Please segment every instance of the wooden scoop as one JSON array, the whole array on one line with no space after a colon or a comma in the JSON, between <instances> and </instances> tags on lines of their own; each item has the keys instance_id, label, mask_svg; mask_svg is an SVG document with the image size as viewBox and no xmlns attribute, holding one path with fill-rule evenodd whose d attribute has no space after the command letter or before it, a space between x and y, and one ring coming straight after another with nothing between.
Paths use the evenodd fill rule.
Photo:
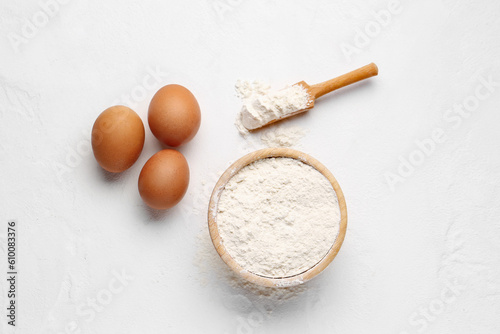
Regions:
<instances>
[{"instance_id":1,"label":"wooden scoop","mask_svg":"<svg viewBox=\"0 0 500 334\"><path fill-rule=\"evenodd\" d=\"M370 64L330 80L314 85L310 85L303 81L297 83L294 85L299 85L305 88L311 97L310 101L308 103L306 108L300 110L285 114L278 118L269 121L256 127L246 128L249 130L254 130L276 122L281 120L304 112L314 107L315 101L318 98L326 94L338 89L379 74L377 64L371 63Z\"/></svg>"}]
</instances>

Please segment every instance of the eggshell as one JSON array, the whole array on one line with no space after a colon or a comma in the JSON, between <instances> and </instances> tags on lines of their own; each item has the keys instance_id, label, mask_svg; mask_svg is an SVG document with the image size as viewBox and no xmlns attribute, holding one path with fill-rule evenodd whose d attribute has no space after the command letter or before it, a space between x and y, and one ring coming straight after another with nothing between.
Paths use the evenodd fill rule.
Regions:
<instances>
[{"instance_id":1,"label":"eggshell","mask_svg":"<svg viewBox=\"0 0 500 334\"><path fill-rule=\"evenodd\" d=\"M165 149L153 155L145 164L140 174L138 184L139 192L144 202L149 206L155 209L167 209L172 207L181 201L187 190L189 182L189 166L184 156L178 151L171 149Z\"/></svg>"},{"instance_id":2,"label":"eggshell","mask_svg":"<svg viewBox=\"0 0 500 334\"><path fill-rule=\"evenodd\" d=\"M110 172L122 172L132 166L139 157L144 145L145 137L145 130L141 118L131 109L124 106L113 106L102 112L95 121L92 131L92 147L95 158L101 167Z\"/></svg>"},{"instance_id":3,"label":"eggshell","mask_svg":"<svg viewBox=\"0 0 500 334\"><path fill-rule=\"evenodd\" d=\"M176 147L191 140L195 135L200 127L201 119L200 107L194 95L186 88L180 85L173 84L162 87L154 96L150 104L148 114L148 122L151 130L155 137L161 142L169 146Z\"/></svg>"}]
</instances>

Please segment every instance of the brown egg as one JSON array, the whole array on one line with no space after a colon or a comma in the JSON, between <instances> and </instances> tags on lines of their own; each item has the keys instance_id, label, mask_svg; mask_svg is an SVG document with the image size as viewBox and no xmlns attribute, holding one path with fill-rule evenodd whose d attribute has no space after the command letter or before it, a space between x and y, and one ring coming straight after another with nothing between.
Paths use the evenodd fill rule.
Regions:
<instances>
[{"instance_id":1,"label":"brown egg","mask_svg":"<svg viewBox=\"0 0 500 334\"><path fill-rule=\"evenodd\" d=\"M113 106L102 112L95 121L92 131L92 147L95 158L101 167L110 172L121 172L132 166L139 157L144 145L145 135L144 126L139 116L130 108L123 106Z\"/></svg>"},{"instance_id":2,"label":"brown egg","mask_svg":"<svg viewBox=\"0 0 500 334\"><path fill-rule=\"evenodd\" d=\"M201 116L199 104L193 94L187 89L180 85L172 84L163 87L155 94L150 104L148 114L148 121L151 131L158 140L169 146L176 147L191 140L197 132L200 126Z\"/></svg>"},{"instance_id":3,"label":"brown egg","mask_svg":"<svg viewBox=\"0 0 500 334\"><path fill-rule=\"evenodd\" d=\"M149 206L155 209L167 209L176 205L183 197L187 190L189 182L189 166L184 156L178 151L171 149L165 149L153 155L145 164L140 174L138 184L139 192L144 202Z\"/></svg>"}]
</instances>

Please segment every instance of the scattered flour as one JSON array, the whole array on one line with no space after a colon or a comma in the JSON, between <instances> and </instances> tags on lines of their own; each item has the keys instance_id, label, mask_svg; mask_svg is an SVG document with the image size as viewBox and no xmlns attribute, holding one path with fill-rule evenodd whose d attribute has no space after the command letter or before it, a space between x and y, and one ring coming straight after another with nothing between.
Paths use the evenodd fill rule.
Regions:
<instances>
[{"instance_id":1,"label":"scattered flour","mask_svg":"<svg viewBox=\"0 0 500 334\"><path fill-rule=\"evenodd\" d=\"M297 146L299 142L305 135L306 131L300 127L294 126L292 127L277 127L266 132L261 135L261 140L264 145L268 147L290 147Z\"/></svg>"},{"instance_id":2,"label":"scattered flour","mask_svg":"<svg viewBox=\"0 0 500 334\"><path fill-rule=\"evenodd\" d=\"M305 285L299 285L291 287L277 289L273 287L264 287L250 282L244 279L227 267L216 251L210 238L207 223L203 228L198 235L198 250L193 262L198 268L200 273L199 277L199 281L202 286L206 286L212 283L223 281L227 284L233 294L237 296L243 294L252 299L253 303L257 299L264 301L267 300L274 304L278 304L294 298L303 293L307 290Z\"/></svg>"},{"instance_id":3,"label":"scattered flour","mask_svg":"<svg viewBox=\"0 0 500 334\"><path fill-rule=\"evenodd\" d=\"M298 160L289 158L267 158L255 162L245 167L228 182L220 197L217 214L217 222L222 242L233 259L244 268L256 274L269 277L285 277L301 273L318 263L327 253L333 244L339 232L340 211L336 194L328 180L316 169Z\"/></svg>"},{"instance_id":4,"label":"scattered flour","mask_svg":"<svg viewBox=\"0 0 500 334\"><path fill-rule=\"evenodd\" d=\"M273 120L281 118L287 115L306 108L311 100L311 96L303 86L299 85L290 86L278 91L271 91L270 85L259 81L252 82L239 80L235 86L238 97L242 100L243 106L237 117L235 124L240 133L245 134L250 130L256 129L264 125Z\"/></svg>"}]
</instances>

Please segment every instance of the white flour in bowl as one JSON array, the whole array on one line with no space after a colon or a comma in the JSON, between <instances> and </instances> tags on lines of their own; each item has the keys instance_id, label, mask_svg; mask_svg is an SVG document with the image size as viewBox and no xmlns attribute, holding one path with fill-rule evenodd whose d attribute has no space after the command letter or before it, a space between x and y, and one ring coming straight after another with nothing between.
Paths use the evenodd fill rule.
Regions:
<instances>
[{"instance_id":1,"label":"white flour in bowl","mask_svg":"<svg viewBox=\"0 0 500 334\"><path fill-rule=\"evenodd\" d=\"M267 158L256 161L240 170L226 185L219 199L217 210L217 225L224 246L233 259L243 268L256 274L268 277L286 277L301 273L318 263L328 252L334 243L339 231L340 223L340 211L336 193L327 178L314 168L298 160L290 158Z\"/></svg>"}]
</instances>

